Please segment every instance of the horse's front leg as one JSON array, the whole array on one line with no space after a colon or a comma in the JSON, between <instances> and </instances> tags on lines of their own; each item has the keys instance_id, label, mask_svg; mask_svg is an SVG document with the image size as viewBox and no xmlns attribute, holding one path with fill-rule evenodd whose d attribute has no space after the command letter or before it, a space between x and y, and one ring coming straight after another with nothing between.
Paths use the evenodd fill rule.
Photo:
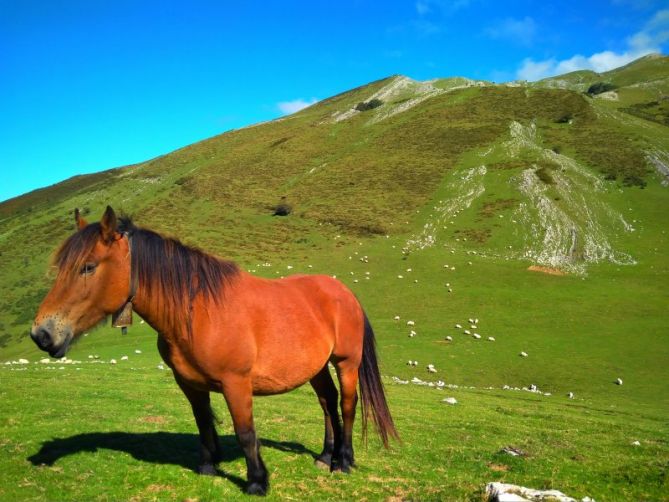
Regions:
<instances>
[{"instance_id":1,"label":"horse's front leg","mask_svg":"<svg viewBox=\"0 0 669 502\"><path fill-rule=\"evenodd\" d=\"M254 427L252 409L252 382L249 376L227 375L223 382L223 393L231 415L236 435L244 453L247 467L247 482L246 493L254 495L265 495L269 488L268 473L260 454L259 449L260 445Z\"/></svg>"},{"instance_id":2,"label":"horse's front leg","mask_svg":"<svg viewBox=\"0 0 669 502\"><path fill-rule=\"evenodd\" d=\"M185 382L175 373L175 378L179 386L190 402L197 426L199 431L200 447L200 460L198 468L198 473L206 475L216 475L215 465L220 459L221 449L218 436L214 424L214 416L210 404L210 397L209 392L196 389L190 386Z\"/></svg>"}]
</instances>

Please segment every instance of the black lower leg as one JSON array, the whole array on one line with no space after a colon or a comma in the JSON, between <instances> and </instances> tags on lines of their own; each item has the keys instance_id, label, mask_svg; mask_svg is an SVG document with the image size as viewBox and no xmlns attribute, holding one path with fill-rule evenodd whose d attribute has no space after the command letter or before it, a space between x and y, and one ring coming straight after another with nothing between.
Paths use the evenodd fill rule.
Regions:
<instances>
[{"instance_id":1,"label":"black lower leg","mask_svg":"<svg viewBox=\"0 0 669 502\"><path fill-rule=\"evenodd\" d=\"M202 474L214 475L216 472L214 465L220 461L221 457L221 449L219 439L214 424L214 417L211 409L208 403L206 407L203 406L197 410L193 407L194 414L199 431L200 441L200 463L198 467L198 472Z\"/></svg>"},{"instance_id":2,"label":"black lower leg","mask_svg":"<svg viewBox=\"0 0 669 502\"><path fill-rule=\"evenodd\" d=\"M200 447L199 446L200 460L197 470L200 474L215 475L216 471L214 464L221 460L221 449L218 436L214 424L214 416L210 404L210 397L209 392L192 388L185 383L176 375L175 376L178 384L190 402L199 433Z\"/></svg>"},{"instance_id":3,"label":"black lower leg","mask_svg":"<svg viewBox=\"0 0 669 502\"><path fill-rule=\"evenodd\" d=\"M260 455L259 448L259 444L254 430L250 430L242 433L238 433L238 439L245 456L247 467L247 478L248 482L246 492L253 495L264 495L267 493L269 486L267 470Z\"/></svg>"}]
</instances>

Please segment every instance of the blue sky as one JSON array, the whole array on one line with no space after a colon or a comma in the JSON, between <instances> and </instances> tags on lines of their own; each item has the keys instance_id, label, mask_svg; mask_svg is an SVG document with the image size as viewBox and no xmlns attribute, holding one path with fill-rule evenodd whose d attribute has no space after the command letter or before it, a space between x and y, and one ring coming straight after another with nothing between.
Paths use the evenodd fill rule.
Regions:
<instances>
[{"instance_id":1,"label":"blue sky","mask_svg":"<svg viewBox=\"0 0 669 502\"><path fill-rule=\"evenodd\" d=\"M233 129L290 113L315 101L395 73L418 79L459 76L502 82L519 78L531 80L583 68L605 71L651 52L667 53L669 46L669 8L664 1L642 0L552 2L475 0L353 1L181 1L62 1L0 0L0 163L2 171L0 201L81 174L144 161L199 140Z\"/></svg>"}]
</instances>

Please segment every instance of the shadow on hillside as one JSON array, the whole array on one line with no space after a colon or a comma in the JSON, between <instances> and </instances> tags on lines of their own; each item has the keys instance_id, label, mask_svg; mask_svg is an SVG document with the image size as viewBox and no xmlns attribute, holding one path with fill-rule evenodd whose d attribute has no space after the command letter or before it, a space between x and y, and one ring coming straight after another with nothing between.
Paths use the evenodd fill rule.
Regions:
<instances>
[{"instance_id":1,"label":"shadow on hillside","mask_svg":"<svg viewBox=\"0 0 669 502\"><path fill-rule=\"evenodd\" d=\"M196 434L162 432L93 432L45 441L38 452L26 459L34 465L52 465L61 458L83 452L95 452L100 449L105 449L126 452L141 461L159 464L174 464L196 471L198 462L198 438ZM293 442L280 442L267 439L260 439L262 447L286 452L311 455L315 460L317 454L301 444ZM220 441L222 449L221 462L229 462L243 457L243 453L234 435L220 435ZM218 474L243 488L245 484L244 480L219 469Z\"/></svg>"}]
</instances>

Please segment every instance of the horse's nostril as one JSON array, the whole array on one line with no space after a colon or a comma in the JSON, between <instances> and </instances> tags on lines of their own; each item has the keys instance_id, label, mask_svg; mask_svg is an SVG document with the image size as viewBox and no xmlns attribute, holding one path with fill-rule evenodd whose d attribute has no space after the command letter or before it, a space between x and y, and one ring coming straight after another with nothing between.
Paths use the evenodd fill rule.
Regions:
<instances>
[{"instance_id":1,"label":"horse's nostril","mask_svg":"<svg viewBox=\"0 0 669 502\"><path fill-rule=\"evenodd\" d=\"M52 338L50 333L45 327L39 327L36 332L31 332L31 338L36 342L39 347L44 348L52 345Z\"/></svg>"}]
</instances>

